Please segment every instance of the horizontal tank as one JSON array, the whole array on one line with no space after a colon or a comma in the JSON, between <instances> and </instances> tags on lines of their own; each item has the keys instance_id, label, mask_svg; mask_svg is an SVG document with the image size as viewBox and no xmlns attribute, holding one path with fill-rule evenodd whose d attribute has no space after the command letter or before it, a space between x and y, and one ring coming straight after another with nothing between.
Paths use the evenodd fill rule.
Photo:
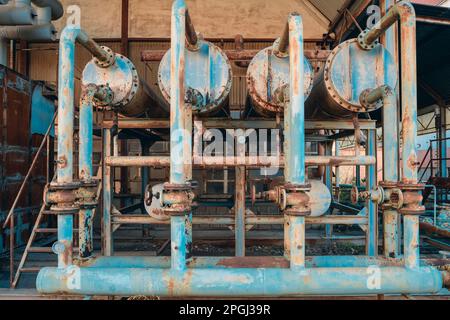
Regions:
<instances>
[{"instance_id":1,"label":"horizontal tank","mask_svg":"<svg viewBox=\"0 0 450 320\"><path fill-rule=\"evenodd\" d=\"M250 105L246 108L253 110L261 116L272 117L284 113L284 106L288 103L290 76L290 66L289 55L276 55L274 49L278 46L276 42L272 47L266 48L256 54L249 66L247 73L247 82L250 101ZM313 82L313 69L307 58L304 58L304 88L305 98L309 95Z\"/></svg>"},{"instance_id":2,"label":"horizontal tank","mask_svg":"<svg viewBox=\"0 0 450 320\"><path fill-rule=\"evenodd\" d=\"M228 107L228 98L231 90L232 78L232 73L231 66L227 57L220 48L209 42L199 39L194 49L192 47L186 48L185 61L185 78L186 102L192 104L194 114L201 115L213 115L220 111L222 107ZM158 75L158 81L161 92L167 101L170 101L170 76L171 56L170 49L164 56L160 64Z\"/></svg>"},{"instance_id":3,"label":"horizontal tank","mask_svg":"<svg viewBox=\"0 0 450 320\"><path fill-rule=\"evenodd\" d=\"M94 84L98 86L108 86L111 88L113 95L112 107L117 109L119 113L127 117L138 117L145 116L151 118L163 118L168 116L169 112L169 104L161 97L151 89L145 81L141 80L133 63L127 58L117 53L113 53L111 49L103 47L110 55L114 55L116 61L111 66L105 67L94 57L85 67L82 78L82 85L86 86L90 84Z\"/></svg>"},{"instance_id":4,"label":"horizontal tank","mask_svg":"<svg viewBox=\"0 0 450 320\"><path fill-rule=\"evenodd\" d=\"M348 118L357 113L362 113L374 111L381 107L381 101L370 105L361 103L360 99L363 92L367 90L373 90L383 85L387 85L392 88L396 88L398 79L397 68L393 57L388 50L377 42L372 50L365 50L360 47L356 39L352 39L342 43L332 51L327 60L325 65L317 75L314 82L313 88L305 104L306 119Z\"/></svg>"}]
</instances>

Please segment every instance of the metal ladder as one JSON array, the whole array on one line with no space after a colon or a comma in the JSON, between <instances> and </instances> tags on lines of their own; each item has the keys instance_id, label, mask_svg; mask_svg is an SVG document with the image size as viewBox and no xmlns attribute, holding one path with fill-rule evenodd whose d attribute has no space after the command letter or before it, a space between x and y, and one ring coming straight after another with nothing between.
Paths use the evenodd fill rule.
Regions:
<instances>
[{"instance_id":1,"label":"metal ladder","mask_svg":"<svg viewBox=\"0 0 450 320\"><path fill-rule=\"evenodd\" d=\"M28 257L30 253L53 253L52 247L34 247L32 246L35 241L38 234L56 234L58 230L57 228L40 228L42 220L45 215L55 215L44 203L41 208L37 217L30 236L24 251L20 262L15 274L13 282L11 284L11 288L14 289L16 288L22 274L23 273L38 273L42 267L25 267L26 262ZM102 164L100 163L96 177L100 182L100 178L102 175ZM99 183L97 190L97 199L99 199L101 193L102 187L102 183ZM78 229L74 229L74 233L78 233ZM74 253L79 249L73 248ZM97 209L94 209L94 216Z\"/></svg>"}]
</instances>

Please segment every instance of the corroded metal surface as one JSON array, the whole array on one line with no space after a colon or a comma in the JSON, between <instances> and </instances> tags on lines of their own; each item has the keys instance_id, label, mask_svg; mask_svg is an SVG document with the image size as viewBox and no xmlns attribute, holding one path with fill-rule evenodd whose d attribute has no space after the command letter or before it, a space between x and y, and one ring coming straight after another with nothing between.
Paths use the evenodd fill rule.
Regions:
<instances>
[{"instance_id":1,"label":"corroded metal surface","mask_svg":"<svg viewBox=\"0 0 450 320\"><path fill-rule=\"evenodd\" d=\"M367 51L360 48L356 40L352 39L342 43L333 50L328 58L325 66L317 75L314 81L314 85L310 95L306 102L306 111L308 119L345 118L351 117L353 113L372 111L381 107L381 103L377 103L370 108L367 108L361 105L360 100L361 93L365 90L370 89L375 89L383 85L387 85L392 88L396 88L398 79L397 74L397 68L394 59L381 44L376 45L373 50Z\"/></svg>"},{"instance_id":2,"label":"corroded metal surface","mask_svg":"<svg viewBox=\"0 0 450 320\"><path fill-rule=\"evenodd\" d=\"M257 113L268 117L283 113L285 107L288 103L290 80L289 54L283 57L276 56L273 51L274 47L272 46L261 51L255 56L249 66L247 73L247 83L250 96L252 100L252 107ZM306 98L309 94L312 88L314 72L311 65L308 60L304 57L304 93Z\"/></svg>"},{"instance_id":3,"label":"corroded metal surface","mask_svg":"<svg viewBox=\"0 0 450 320\"><path fill-rule=\"evenodd\" d=\"M187 103L191 104L194 113L202 115L208 115L216 113L220 111L221 107L226 107L228 102L228 97L230 93L232 80L232 75L231 66L227 57L220 48L207 41L202 40L198 40L198 49L195 50L185 49L184 66L185 64L185 99ZM162 93L166 100L170 102L171 94L170 74L171 54L169 50L163 58L160 65L158 73L158 83ZM199 76L201 74L206 76Z\"/></svg>"}]
</instances>

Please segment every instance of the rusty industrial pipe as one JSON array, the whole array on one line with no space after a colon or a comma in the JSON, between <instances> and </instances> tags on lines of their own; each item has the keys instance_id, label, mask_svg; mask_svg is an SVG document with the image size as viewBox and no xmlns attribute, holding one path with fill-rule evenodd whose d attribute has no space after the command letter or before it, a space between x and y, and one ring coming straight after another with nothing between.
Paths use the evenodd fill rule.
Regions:
<instances>
[{"instance_id":1,"label":"rusty industrial pipe","mask_svg":"<svg viewBox=\"0 0 450 320\"><path fill-rule=\"evenodd\" d=\"M198 37L193 24L188 10L186 8L185 17L185 27L186 39L188 43L190 48L196 48L197 46L198 41Z\"/></svg>"},{"instance_id":2,"label":"rusty industrial pipe","mask_svg":"<svg viewBox=\"0 0 450 320\"><path fill-rule=\"evenodd\" d=\"M277 57L285 57L289 54L288 50L289 44L289 23L287 22L284 27L283 32L281 38L277 41L277 45L275 46L274 53ZM298 15L298 13L291 13L294 15Z\"/></svg>"}]
</instances>

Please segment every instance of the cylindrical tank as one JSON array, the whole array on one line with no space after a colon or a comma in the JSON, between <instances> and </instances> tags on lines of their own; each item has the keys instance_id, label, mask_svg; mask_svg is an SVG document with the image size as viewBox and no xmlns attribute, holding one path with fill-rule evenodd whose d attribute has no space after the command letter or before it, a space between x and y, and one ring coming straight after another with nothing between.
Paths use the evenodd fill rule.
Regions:
<instances>
[{"instance_id":1,"label":"cylindrical tank","mask_svg":"<svg viewBox=\"0 0 450 320\"><path fill-rule=\"evenodd\" d=\"M317 75L314 82L313 88L305 104L306 119L350 118L354 113L371 112L381 107L381 102L370 105L361 104L360 100L361 94L366 90L376 89L384 84L396 89L398 77L397 70L394 59L387 49L380 44L376 44L374 48L370 50L365 50L361 49L355 38L342 43L333 50L327 60L325 65Z\"/></svg>"},{"instance_id":2,"label":"cylindrical tank","mask_svg":"<svg viewBox=\"0 0 450 320\"><path fill-rule=\"evenodd\" d=\"M247 73L247 82L250 101L250 105L246 108L250 108L260 115L267 117L272 117L278 114L283 114L285 105L288 101L289 97L290 67L289 56L278 56L274 54L274 49L278 44L273 44L275 45L262 50L254 57L249 66ZM304 60L304 88L305 98L310 94L313 82L313 70L311 65L306 57Z\"/></svg>"},{"instance_id":3,"label":"cylindrical tank","mask_svg":"<svg viewBox=\"0 0 450 320\"><path fill-rule=\"evenodd\" d=\"M111 89L113 93L113 101L111 107L117 108L122 115L129 117L139 117L144 115L151 118L163 118L168 116L169 112L169 104L149 87L144 81L140 79L136 69L132 62L127 58L119 54L114 54L108 47L103 47L111 54L115 55L115 64L105 68L94 58L87 64L83 72L82 81L82 85L94 84L99 86L104 85L108 85Z\"/></svg>"},{"instance_id":4,"label":"cylindrical tank","mask_svg":"<svg viewBox=\"0 0 450 320\"><path fill-rule=\"evenodd\" d=\"M191 48L186 48L185 63L185 79L186 101L192 104L193 112L198 115L212 115L217 113L223 107L228 107L228 98L231 90L232 78L232 73L231 66L227 57L220 48L209 42L202 40L198 40L195 50ZM160 64L158 75L158 81L161 92L167 101L170 101L170 76L171 56L170 49L164 56Z\"/></svg>"}]
</instances>

